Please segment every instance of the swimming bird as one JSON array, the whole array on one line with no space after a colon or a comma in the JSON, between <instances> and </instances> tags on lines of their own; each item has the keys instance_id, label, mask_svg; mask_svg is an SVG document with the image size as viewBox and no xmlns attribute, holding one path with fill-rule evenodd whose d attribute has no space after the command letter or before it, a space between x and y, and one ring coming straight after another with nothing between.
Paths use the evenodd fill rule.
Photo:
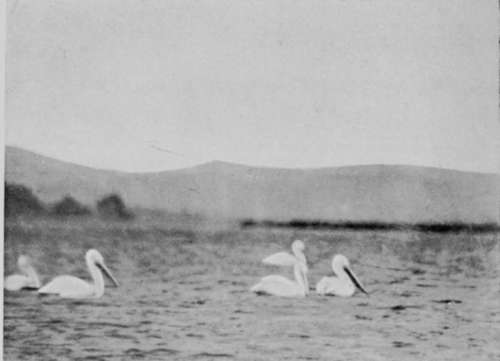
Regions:
<instances>
[{"instance_id":1,"label":"swimming bird","mask_svg":"<svg viewBox=\"0 0 500 361\"><path fill-rule=\"evenodd\" d=\"M10 275L5 278L4 284L4 288L9 291L17 291L23 289L38 289L41 285L37 273L31 263L30 258L22 254L18 259L18 268L22 274L18 274Z\"/></svg>"},{"instance_id":2,"label":"swimming bird","mask_svg":"<svg viewBox=\"0 0 500 361\"><path fill-rule=\"evenodd\" d=\"M354 273L350 268L350 264L347 258L340 254L336 254L332 260L332 269L336 276L328 277L324 277L316 284L316 293L323 295L332 295L346 297L352 296L357 288L364 293L368 294Z\"/></svg>"},{"instance_id":3,"label":"swimming bird","mask_svg":"<svg viewBox=\"0 0 500 361\"><path fill-rule=\"evenodd\" d=\"M295 281L291 280L279 275L272 275L264 277L255 285L251 289L252 292L261 293L285 297L301 297L306 296L309 292L309 286L307 276L308 269L306 259L303 252L305 247L303 241L297 240L292 243L292 249L293 255L286 252L278 252L264 259L263 263L282 266L293 266Z\"/></svg>"},{"instance_id":4,"label":"swimming bird","mask_svg":"<svg viewBox=\"0 0 500 361\"><path fill-rule=\"evenodd\" d=\"M100 298L104 293L104 281L102 271L106 274L117 287L119 283L113 276L105 264L102 256L96 249L91 249L87 251L85 258L87 266L93 280L92 284L73 276L65 275L55 277L51 282L50 282L37 291L41 294L55 294L65 298Z\"/></svg>"}]
</instances>

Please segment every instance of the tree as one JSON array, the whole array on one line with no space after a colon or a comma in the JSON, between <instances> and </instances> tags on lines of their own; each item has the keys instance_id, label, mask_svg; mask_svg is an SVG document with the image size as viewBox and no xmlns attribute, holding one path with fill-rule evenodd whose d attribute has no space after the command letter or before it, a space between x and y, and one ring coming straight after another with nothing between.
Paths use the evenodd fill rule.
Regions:
<instances>
[{"instance_id":1,"label":"tree","mask_svg":"<svg viewBox=\"0 0 500 361\"><path fill-rule=\"evenodd\" d=\"M39 215L45 213L45 208L41 201L33 194L32 190L25 186L20 184L13 184L5 183L5 216L7 217L23 215Z\"/></svg>"},{"instance_id":2,"label":"tree","mask_svg":"<svg viewBox=\"0 0 500 361\"><path fill-rule=\"evenodd\" d=\"M97 202L97 210L100 216L107 218L112 218L116 219L125 220L133 218L133 214L127 209L122 199L119 195L115 194L111 194L106 196Z\"/></svg>"},{"instance_id":3,"label":"tree","mask_svg":"<svg viewBox=\"0 0 500 361\"><path fill-rule=\"evenodd\" d=\"M52 206L52 213L59 216L78 216L89 215L91 212L89 208L83 205L76 200L72 197L68 195L58 202Z\"/></svg>"}]
</instances>

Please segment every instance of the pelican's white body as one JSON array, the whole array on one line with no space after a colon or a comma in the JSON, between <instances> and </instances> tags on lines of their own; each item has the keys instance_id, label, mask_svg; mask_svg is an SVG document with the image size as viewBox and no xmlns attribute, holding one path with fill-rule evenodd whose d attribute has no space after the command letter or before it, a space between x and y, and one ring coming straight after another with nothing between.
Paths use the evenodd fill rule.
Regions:
<instances>
[{"instance_id":1,"label":"pelican's white body","mask_svg":"<svg viewBox=\"0 0 500 361\"><path fill-rule=\"evenodd\" d=\"M56 294L64 298L100 298L104 293L104 286L100 287L100 282L104 285L104 280L102 278L102 274L98 272L102 280L92 284L76 277L68 275L57 276L50 282L39 290L38 292L42 294Z\"/></svg>"},{"instance_id":2,"label":"pelican's white body","mask_svg":"<svg viewBox=\"0 0 500 361\"><path fill-rule=\"evenodd\" d=\"M4 281L4 288L9 291L17 291L23 289L37 289L41 286L39 278L28 257L21 255L18 259L18 267L22 274L16 274L7 276Z\"/></svg>"},{"instance_id":3,"label":"pelican's white body","mask_svg":"<svg viewBox=\"0 0 500 361\"><path fill-rule=\"evenodd\" d=\"M362 288L361 284L349 267L349 262L345 256L341 255L334 255L332 262L332 268L336 276L328 277L324 277L316 284L316 292L321 295L331 295L345 297L351 297L355 292L356 286L346 271L347 270L351 273L351 277L353 277L360 287L361 290L366 293L366 291Z\"/></svg>"},{"instance_id":4,"label":"pelican's white body","mask_svg":"<svg viewBox=\"0 0 500 361\"><path fill-rule=\"evenodd\" d=\"M344 272L345 278L344 276L336 277L335 276L329 277L324 277L317 283L316 288L316 293L323 295L332 295L344 297L348 297L352 296L355 292L355 286Z\"/></svg>"},{"instance_id":5,"label":"pelican's white body","mask_svg":"<svg viewBox=\"0 0 500 361\"><path fill-rule=\"evenodd\" d=\"M55 294L65 298L100 298L104 293L104 280L102 272L98 267L98 264L104 270L117 286L118 282L113 277L105 265L102 257L98 251L94 250L89 250L85 257L87 266L94 283L90 283L76 277L67 275L57 276L50 282L37 291L42 294Z\"/></svg>"},{"instance_id":6,"label":"pelican's white body","mask_svg":"<svg viewBox=\"0 0 500 361\"><path fill-rule=\"evenodd\" d=\"M264 259L263 262L267 264L286 266L293 266L295 280L291 280L279 275L272 275L264 277L255 285L251 289L252 292L261 293L284 297L303 297L307 295L309 291L307 276L308 269L305 257L303 253L304 247L303 243L300 241L295 241L292 246L292 248L294 255L284 252L280 252L272 255Z\"/></svg>"}]
</instances>

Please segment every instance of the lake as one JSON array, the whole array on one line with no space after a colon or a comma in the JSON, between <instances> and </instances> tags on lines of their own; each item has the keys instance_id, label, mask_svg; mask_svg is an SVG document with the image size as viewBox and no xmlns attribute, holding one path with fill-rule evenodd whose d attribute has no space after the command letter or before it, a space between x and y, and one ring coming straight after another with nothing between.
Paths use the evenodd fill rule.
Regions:
<instances>
[{"instance_id":1,"label":"lake","mask_svg":"<svg viewBox=\"0 0 500 361\"><path fill-rule=\"evenodd\" d=\"M101 252L107 265L120 283L120 287L111 287L108 281L103 298L86 300L61 299L55 296L40 296L33 291L4 292L4 360L499 360L500 354L500 236L494 233L475 234L455 233L442 234L395 231L330 231L271 229L241 229L232 224L191 221L160 224L140 221L108 224L96 221L6 220L5 275L15 272L19 254L29 254L44 284L58 274L69 274L90 280L83 257L88 248L96 248ZM309 281L312 286L331 271L331 257L338 252L350 258L352 268L369 292L369 296L359 293L350 298L326 297L313 294L303 300L255 295L247 290L263 276L276 273L292 278L292 269L262 265L262 258L279 251L289 251L293 239L303 239L310 270Z\"/></svg>"}]
</instances>

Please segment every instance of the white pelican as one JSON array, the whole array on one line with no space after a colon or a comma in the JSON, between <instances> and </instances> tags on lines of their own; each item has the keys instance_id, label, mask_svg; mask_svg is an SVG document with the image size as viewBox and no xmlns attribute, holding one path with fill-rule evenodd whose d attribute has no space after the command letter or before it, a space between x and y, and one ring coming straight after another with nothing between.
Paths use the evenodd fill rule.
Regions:
<instances>
[{"instance_id":1,"label":"white pelican","mask_svg":"<svg viewBox=\"0 0 500 361\"><path fill-rule=\"evenodd\" d=\"M280 252L272 255L264 259L263 263L282 266L293 266L295 281L291 280L279 275L272 275L264 277L255 285L251 289L252 292L269 294L272 295L286 297L301 297L306 296L309 292L309 286L307 278L308 269L306 259L303 253L305 247L303 241L297 240L293 242L292 247L293 255L285 252Z\"/></svg>"},{"instance_id":2,"label":"white pelican","mask_svg":"<svg viewBox=\"0 0 500 361\"><path fill-rule=\"evenodd\" d=\"M17 274L11 275L5 278L4 288L9 291L17 291L23 289L37 289L41 286L38 275L35 270L31 264L29 257L22 255L18 259L18 269L21 271L21 275Z\"/></svg>"},{"instance_id":3,"label":"white pelican","mask_svg":"<svg viewBox=\"0 0 500 361\"><path fill-rule=\"evenodd\" d=\"M336 254L332 260L332 268L336 276L328 277L324 277L316 284L316 293L323 295L332 295L345 297L349 297L353 295L356 287L366 294L368 294L350 267L348 259L344 255Z\"/></svg>"},{"instance_id":4,"label":"white pelican","mask_svg":"<svg viewBox=\"0 0 500 361\"><path fill-rule=\"evenodd\" d=\"M87 251L85 258L87 266L94 282L90 283L76 277L67 275L57 276L50 282L37 291L42 294L57 294L62 297L67 298L100 298L104 293L104 280L101 270L107 275L116 286L119 285L105 264L102 256L96 249L91 249Z\"/></svg>"}]
</instances>

